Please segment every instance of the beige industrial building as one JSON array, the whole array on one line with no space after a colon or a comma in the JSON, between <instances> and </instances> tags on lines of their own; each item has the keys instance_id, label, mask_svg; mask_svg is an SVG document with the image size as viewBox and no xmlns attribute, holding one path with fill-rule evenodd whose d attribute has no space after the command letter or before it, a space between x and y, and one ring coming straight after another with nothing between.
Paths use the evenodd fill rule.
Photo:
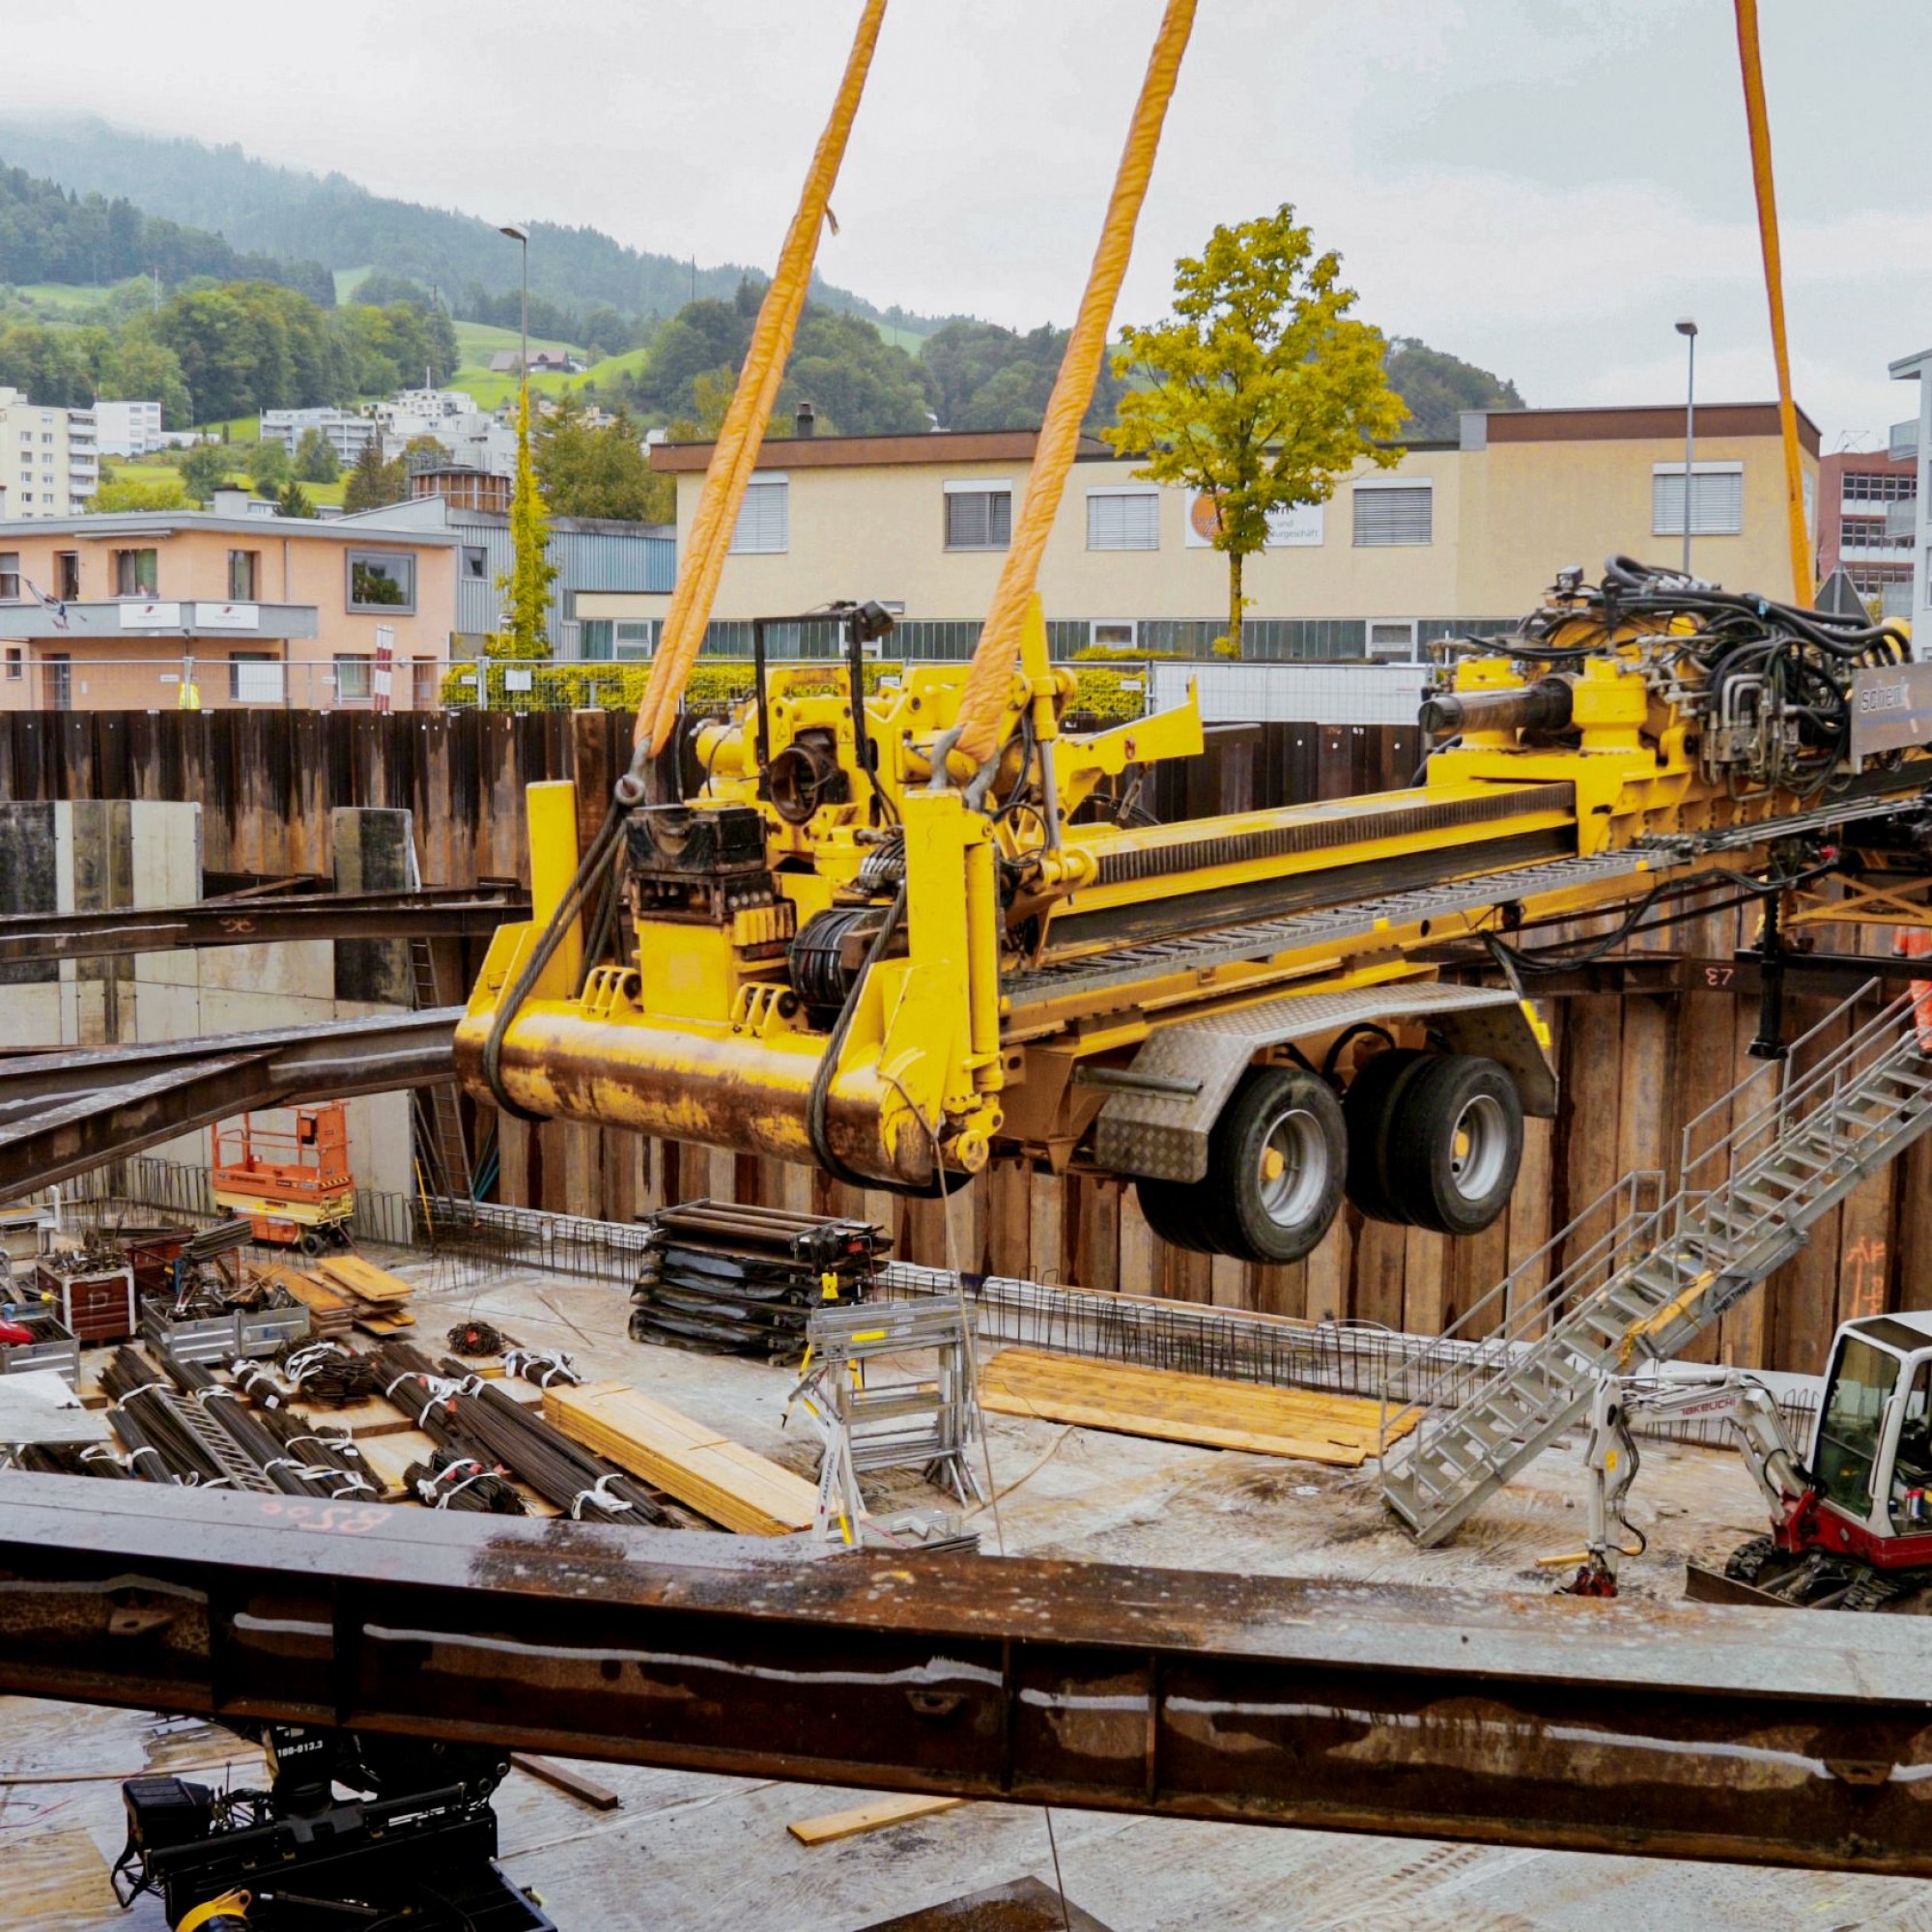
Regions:
<instances>
[{"instance_id":1,"label":"beige industrial building","mask_svg":"<svg viewBox=\"0 0 1932 1932\"><path fill-rule=\"evenodd\" d=\"M1268 548L1246 570L1248 657L1309 661L1408 657L1421 642L1473 623L1497 623L1530 607L1560 568L1580 563L1592 577L1613 552L1674 562L1682 547L1685 412L1665 407L1466 412L1457 443L1415 443L1388 469L1366 465L1338 484L1331 501L1283 514ZM713 616L719 647L743 648L746 619L805 612L837 598L877 598L903 615L898 648L933 658L964 653L988 605L1033 463L1034 432L767 439L743 512ZM1153 486L1095 440L1075 467L1039 581L1058 650L1094 644L1205 655L1226 627L1227 564L1211 546L1212 509L1183 490ZM1722 584L1790 594L1776 408L1755 403L1698 409L1691 495L1693 568ZM669 598L656 593L582 594L577 614L587 626L611 625L605 656L647 656ZM659 444L652 464L676 477L679 542L687 540L711 445ZM1819 432L1801 414L1808 501L1814 497Z\"/></svg>"}]
</instances>

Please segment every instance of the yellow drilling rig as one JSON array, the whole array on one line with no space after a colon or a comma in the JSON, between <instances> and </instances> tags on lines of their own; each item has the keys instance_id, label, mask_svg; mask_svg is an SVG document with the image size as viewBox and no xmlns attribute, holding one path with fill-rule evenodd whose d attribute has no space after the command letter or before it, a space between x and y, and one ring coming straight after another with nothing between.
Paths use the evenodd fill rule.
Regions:
<instances>
[{"instance_id":1,"label":"yellow drilling rig","mask_svg":"<svg viewBox=\"0 0 1932 1932\"><path fill-rule=\"evenodd\" d=\"M858 1184L944 1191L999 1157L1133 1179L1150 1224L1167 1241L1262 1264L1293 1261L1318 1243L1346 1195L1367 1215L1459 1235L1492 1223L1515 1182L1524 1116L1554 1112L1547 1032L1523 990L1542 927L1615 914L1608 940L1723 893L1763 897L1773 972L1778 897L1837 865L1922 869L1917 844L1932 690L1897 633L1614 559L1597 585L1572 570L1515 633L1448 646L1423 706L1432 753L1409 790L1165 826L1132 823L1128 773L1202 749L1197 705L1097 731L1069 729L1073 677L1051 663L1034 582L1076 447L1194 7L1168 0L993 606L970 666L915 665L868 695L863 656L892 626L879 605L839 605L845 666L756 666L755 696L718 718L690 719L680 704L789 345L885 3L870 0L712 456L639 723L638 754L597 837L580 853L570 786L531 790L532 922L498 932L457 1037L460 1070L477 1097L528 1118L566 1118L809 1162ZM1498 984L1458 983L1435 963L1445 944L1474 938L1490 949ZM1780 359L1789 497L1799 505L1795 423ZM1793 507L1794 578L1809 596L1801 511Z\"/></svg>"}]
</instances>

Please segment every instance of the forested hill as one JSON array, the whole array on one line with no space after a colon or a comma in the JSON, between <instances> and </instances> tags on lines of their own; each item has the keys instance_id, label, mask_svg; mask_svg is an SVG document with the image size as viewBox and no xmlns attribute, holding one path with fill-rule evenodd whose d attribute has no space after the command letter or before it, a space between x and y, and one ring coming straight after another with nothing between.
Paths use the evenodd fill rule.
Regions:
<instances>
[{"instance_id":1,"label":"forested hill","mask_svg":"<svg viewBox=\"0 0 1932 1932\"><path fill-rule=\"evenodd\" d=\"M134 198L150 213L214 231L236 248L348 269L368 266L438 290L458 315L472 312L469 290L497 296L517 286L520 253L484 218L373 194L341 175L318 176L251 158L239 148L130 132L91 117L0 117L0 156L81 190ZM729 299L746 270L737 264L697 268L677 259L626 246L599 230L539 222L532 225L529 260L532 291L579 314L604 304L629 315L668 317L696 295ZM815 282L814 299L878 319L882 312L845 292ZM0 269L5 280L29 279L12 269Z\"/></svg>"},{"instance_id":2,"label":"forested hill","mask_svg":"<svg viewBox=\"0 0 1932 1932\"><path fill-rule=\"evenodd\" d=\"M200 275L226 281L270 281L296 289L326 303L332 299L332 278L319 261L240 252L218 234L151 215L126 198L70 192L55 181L38 178L22 167L0 164L0 278L10 283L104 284L153 272L169 286Z\"/></svg>"}]
</instances>

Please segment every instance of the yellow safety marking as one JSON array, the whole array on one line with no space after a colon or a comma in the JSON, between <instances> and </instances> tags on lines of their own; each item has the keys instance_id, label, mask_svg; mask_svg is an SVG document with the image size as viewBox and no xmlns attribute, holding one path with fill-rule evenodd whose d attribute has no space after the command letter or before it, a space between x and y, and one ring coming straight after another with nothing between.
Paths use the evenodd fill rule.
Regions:
<instances>
[{"instance_id":1,"label":"yellow safety marking","mask_svg":"<svg viewBox=\"0 0 1932 1932\"><path fill-rule=\"evenodd\" d=\"M1715 1279L1716 1271L1708 1268L1668 1303L1651 1315L1632 1324L1620 1340L1617 1363L1620 1372L1627 1367L1640 1339L1659 1332L1685 1314L1703 1294Z\"/></svg>"}]
</instances>

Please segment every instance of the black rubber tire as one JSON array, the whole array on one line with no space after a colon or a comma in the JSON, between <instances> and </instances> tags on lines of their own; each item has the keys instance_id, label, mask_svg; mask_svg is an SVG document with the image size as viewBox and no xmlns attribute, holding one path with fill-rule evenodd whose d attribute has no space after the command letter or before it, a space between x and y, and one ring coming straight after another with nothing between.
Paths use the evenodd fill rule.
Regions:
<instances>
[{"instance_id":1,"label":"black rubber tire","mask_svg":"<svg viewBox=\"0 0 1932 1932\"><path fill-rule=\"evenodd\" d=\"M1219 1253L1208 1231L1212 1221L1211 1203L1204 1182L1190 1183L1144 1179L1137 1179L1136 1188L1141 1211L1154 1236L1167 1245L1206 1254Z\"/></svg>"},{"instance_id":2,"label":"black rubber tire","mask_svg":"<svg viewBox=\"0 0 1932 1932\"><path fill-rule=\"evenodd\" d=\"M1434 1055L1402 1083L1387 1143L1387 1178L1393 1202L1413 1226L1453 1236L1470 1236L1491 1226L1505 1209L1517 1178L1522 1150L1523 1121L1520 1097L1510 1074L1494 1061L1476 1056ZM1477 1135L1467 1158L1480 1163L1474 1175L1465 1172L1464 1133Z\"/></svg>"},{"instance_id":3,"label":"black rubber tire","mask_svg":"<svg viewBox=\"0 0 1932 1932\"><path fill-rule=\"evenodd\" d=\"M1344 1199L1348 1153L1347 1130L1339 1098L1321 1076L1297 1067L1255 1067L1245 1074L1226 1104L1211 1133L1206 1189L1214 1240L1221 1253L1257 1264L1282 1264L1301 1259L1321 1241ZM1264 1175L1264 1164L1273 1141L1283 1134L1299 1149L1300 1160L1276 1175ZM1288 1198L1270 1203L1268 1190L1287 1187Z\"/></svg>"},{"instance_id":4,"label":"black rubber tire","mask_svg":"<svg viewBox=\"0 0 1932 1932\"><path fill-rule=\"evenodd\" d=\"M1401 1094L1408 1080L1429 1058L1420 1049L1394 1047L1374 1054L1354 1076L1342 1097L1348 1136L1348 1198L1365 1217L1398 1225L1407 1225L1390 1186L1387 1169L1389 1139Z\"/></svg>"}]
</instances>

